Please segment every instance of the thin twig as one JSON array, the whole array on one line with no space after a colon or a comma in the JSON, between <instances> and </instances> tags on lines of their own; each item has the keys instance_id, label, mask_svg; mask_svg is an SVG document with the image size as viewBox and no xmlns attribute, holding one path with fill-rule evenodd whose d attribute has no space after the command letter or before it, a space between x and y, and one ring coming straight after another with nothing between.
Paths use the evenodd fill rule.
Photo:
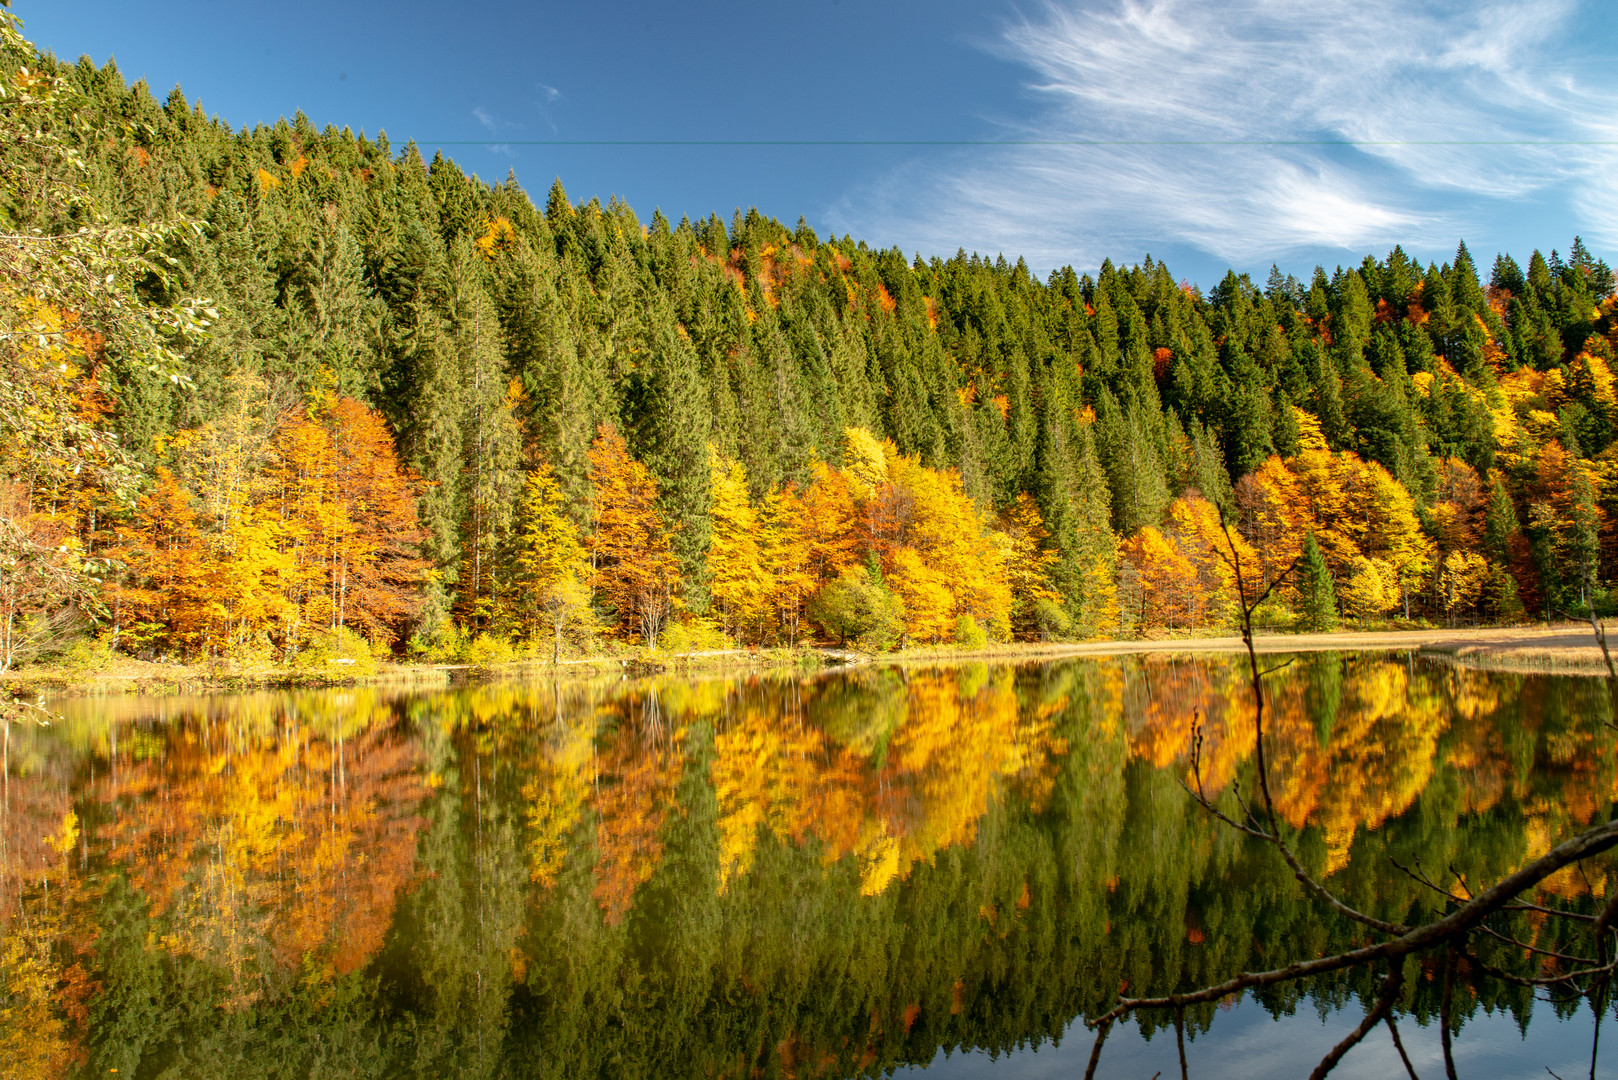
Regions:
<instances>
[{"instance_id":1,"label":"thin twig","mask_svg":"<svg viewBox=\"0 0 1618 1080\"><path fill-rule=\"evenodd\" d=\"M1175 1009L1175 1025L1181 1080L1188 1080L1188 1069L1185 1045L1185 1015L1184 1008Z\"/></svg>"},{"instance_id":2,"label":"thin twig","mask_svg":"<svg viewBox=\"0 0 1618 1080\"><path fill-rule=\"evenodd\" d=\"M1537 947L1510 935L1499 932L1484 924L1480 924L1478 929L1502 942L1533 953L1569 963L1593 965L1599 968L1607 965L1605 960L1575 956Z\"/></svg>"},{"instance_id":3,"label":"thin twig","mask_svg":"<svg viewBox=\"0 0 1618 1080\"><path fill-rule=\"evenodd\" d=\"M1440 1012L1441 1044L1448 1080L1458 1080L1452 1051L1451 1020L1453 1001L1455 958L1455 950L1452 942L1445 952L1444 981Z\"/></svg>"},{"instance_id":4,"label":"thin twig","mask_svg":"<svg viewBox=\"0 0 1618 1080\"><path fill-rule=\"evenodd\" d=\"M1552 908L1532 903L1519 901L1502 905L1499 910L1504 911L1516 911L1537 913L1551 917L1564 918L1584 922L1595 922L1597 917L1592 915ZM1420 860L1417 856L1415 863L1417 869L1413 870L1390 857L1390 862L1394 867L1420 883L1457 903L1469 902L1469 897L1458 895L1433 881L1420 869Z\"/></svg>"},{"instance_id":5,"label":"thin twig","mask_svg":"<svg viewBox=\"0 0 1618 1080\"><path fill-rule=\"evenodd\" d=\"M1396 1023L1391 1012L1384 1016L1384 1021L1389 1029L1393 1043L1404 1065L1411 1080L1419 1080L1418 1076L1400 1038Z\"/></svg>"},{"instance_id":6,"label":"thin twig","mask_svg":"<svg viewBox=\"0 0 1618 1080\"><path fill-rule=\"evenodd\" d=\"M1322 1080L1351 1049L1388 1016L1401 987L1403 974L1402 962L1397 961L1392 963L1381 994L1358 1026L1345 1038L1332 1048L1310 1075L1310 1080Z\"/></svg>"}]
</instances>

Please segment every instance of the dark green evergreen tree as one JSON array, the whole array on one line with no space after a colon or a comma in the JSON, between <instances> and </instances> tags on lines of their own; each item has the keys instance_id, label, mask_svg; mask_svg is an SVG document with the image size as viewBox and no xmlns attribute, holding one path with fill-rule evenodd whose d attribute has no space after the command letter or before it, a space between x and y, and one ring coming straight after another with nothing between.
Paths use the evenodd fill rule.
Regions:
<instances>
[{"instance_id":1,"label":"dark green evergreen tree","mask_svg":"<svg viewBox=\"0 0 1618 1080\"><path fill-rule=\"evenodd\" d=\"M1301 628L1314 633L1323 633L1335 629L1338 617L1332 577L1312 532L1306 538L1301 560L1298 565L1299 623Z\"/></svg>"}]
</instances>

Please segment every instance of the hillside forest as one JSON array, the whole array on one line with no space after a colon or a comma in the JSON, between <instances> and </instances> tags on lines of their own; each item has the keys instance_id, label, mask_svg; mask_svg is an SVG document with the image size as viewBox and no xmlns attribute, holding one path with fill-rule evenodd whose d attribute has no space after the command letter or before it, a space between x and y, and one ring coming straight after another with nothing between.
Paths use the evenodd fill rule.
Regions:
<instances>
[{"instance_id":1,"label":"hillside forest","mask_svg":"<svg viewBox=\"0 0 1618 1080\"><path fill-rule=\"evenodd\" d=\"M286 660L358 644L377 655L558 655L616 641L690 646L848 641L867 647L1128 635L1229 625L1236 610L1232 550L1251 579L1279 583L1260 616L1272 626L1528 620L1604 608L1618 563L1617 301L1612 271L1583 244L1479 266L1463 242L1448 262L1423 265L1400 249L1300 279L1275 269L1261 285L1235 272L1203 290L1154 260L1036 277L1023 262L965 254L922 260L749 212L692 221L569 197L558 180L538 204L512 178L491 185L414 146L294 119L237 131L175 90L162 100L107 65L40 55L6 22L0 151L0 672L87 640L143 657Z\"/></svg>"}]
</instances>

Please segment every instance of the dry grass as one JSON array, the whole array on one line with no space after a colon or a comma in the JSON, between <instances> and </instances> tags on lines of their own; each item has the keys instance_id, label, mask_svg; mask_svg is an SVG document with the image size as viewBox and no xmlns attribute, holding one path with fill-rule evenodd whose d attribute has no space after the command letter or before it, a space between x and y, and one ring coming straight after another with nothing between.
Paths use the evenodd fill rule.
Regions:
<instances>
[{"instance_id":1,"label":"dry grass","mask_svg":"<svg viewBox=\"0 0 1618 1080\"><path fill-rule=\"evenodd\" d=\"M874 657L836 649L727 650L680 654L636 650L631 654L564 660L559 670L546 661L524 660L483 668L437 663L380 664L374 673L358 676L340 670L320 671L263 665L153 663L119 655L93 672L58 666L17 670L0 682L0 691L27 700L43 697L182 693L305 685L394 685L441 686L460 678L529 679L561 675L587 677L606 673L645 674L668 672L690 675L814 668L860 662L935 664L968 661L1024 661L1148 654L1235 654L1244 650L1240 637L1226 636L1053 643L1002 643L971 651L949 646L919 647ZM1258 635L1254 640L1257 651L1267 653L1334 651L1414 651L1473 669L1577 674L1605 672L1601 655L1586 625L1568 623L1537 627Z\"/></svg>"}]
</instances>

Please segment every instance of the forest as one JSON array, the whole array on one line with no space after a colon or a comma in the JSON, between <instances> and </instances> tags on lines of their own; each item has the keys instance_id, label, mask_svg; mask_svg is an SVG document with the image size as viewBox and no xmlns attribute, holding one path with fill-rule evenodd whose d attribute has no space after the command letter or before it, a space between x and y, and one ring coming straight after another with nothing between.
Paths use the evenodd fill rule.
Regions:
<instances>
[{"instance_id":1,"label":"forest","mask_svg":"<svg viewBox=\"0 0 1618 1080\"><path fill-rule=\"evenodd\" d=\"M1204 290L1154 260L1036 276L1024 262L968 254L923 259L748 213L643 221L622 201L571 200L558 179L539 205L511 178L490 185L411 144L294 119L237 131L176 89L163 100L107 65L39 56L5 14L0 170L0 670L59 654L78 640L148 658L284 661L358 648L372 655L495 658L595 650L612 641L683 647L848 642L870 649L1155 633L1230 625L1237 607L1233 560L1276 590L1258 616L1271 627L1527 621L1607 609L1618 558L1614 273L1582 243L1480 267L1463 242L1443 265L1392 251L1301 278L1273 269L1262 285L1234 271Z\"/></svg>"}]
</instances>

